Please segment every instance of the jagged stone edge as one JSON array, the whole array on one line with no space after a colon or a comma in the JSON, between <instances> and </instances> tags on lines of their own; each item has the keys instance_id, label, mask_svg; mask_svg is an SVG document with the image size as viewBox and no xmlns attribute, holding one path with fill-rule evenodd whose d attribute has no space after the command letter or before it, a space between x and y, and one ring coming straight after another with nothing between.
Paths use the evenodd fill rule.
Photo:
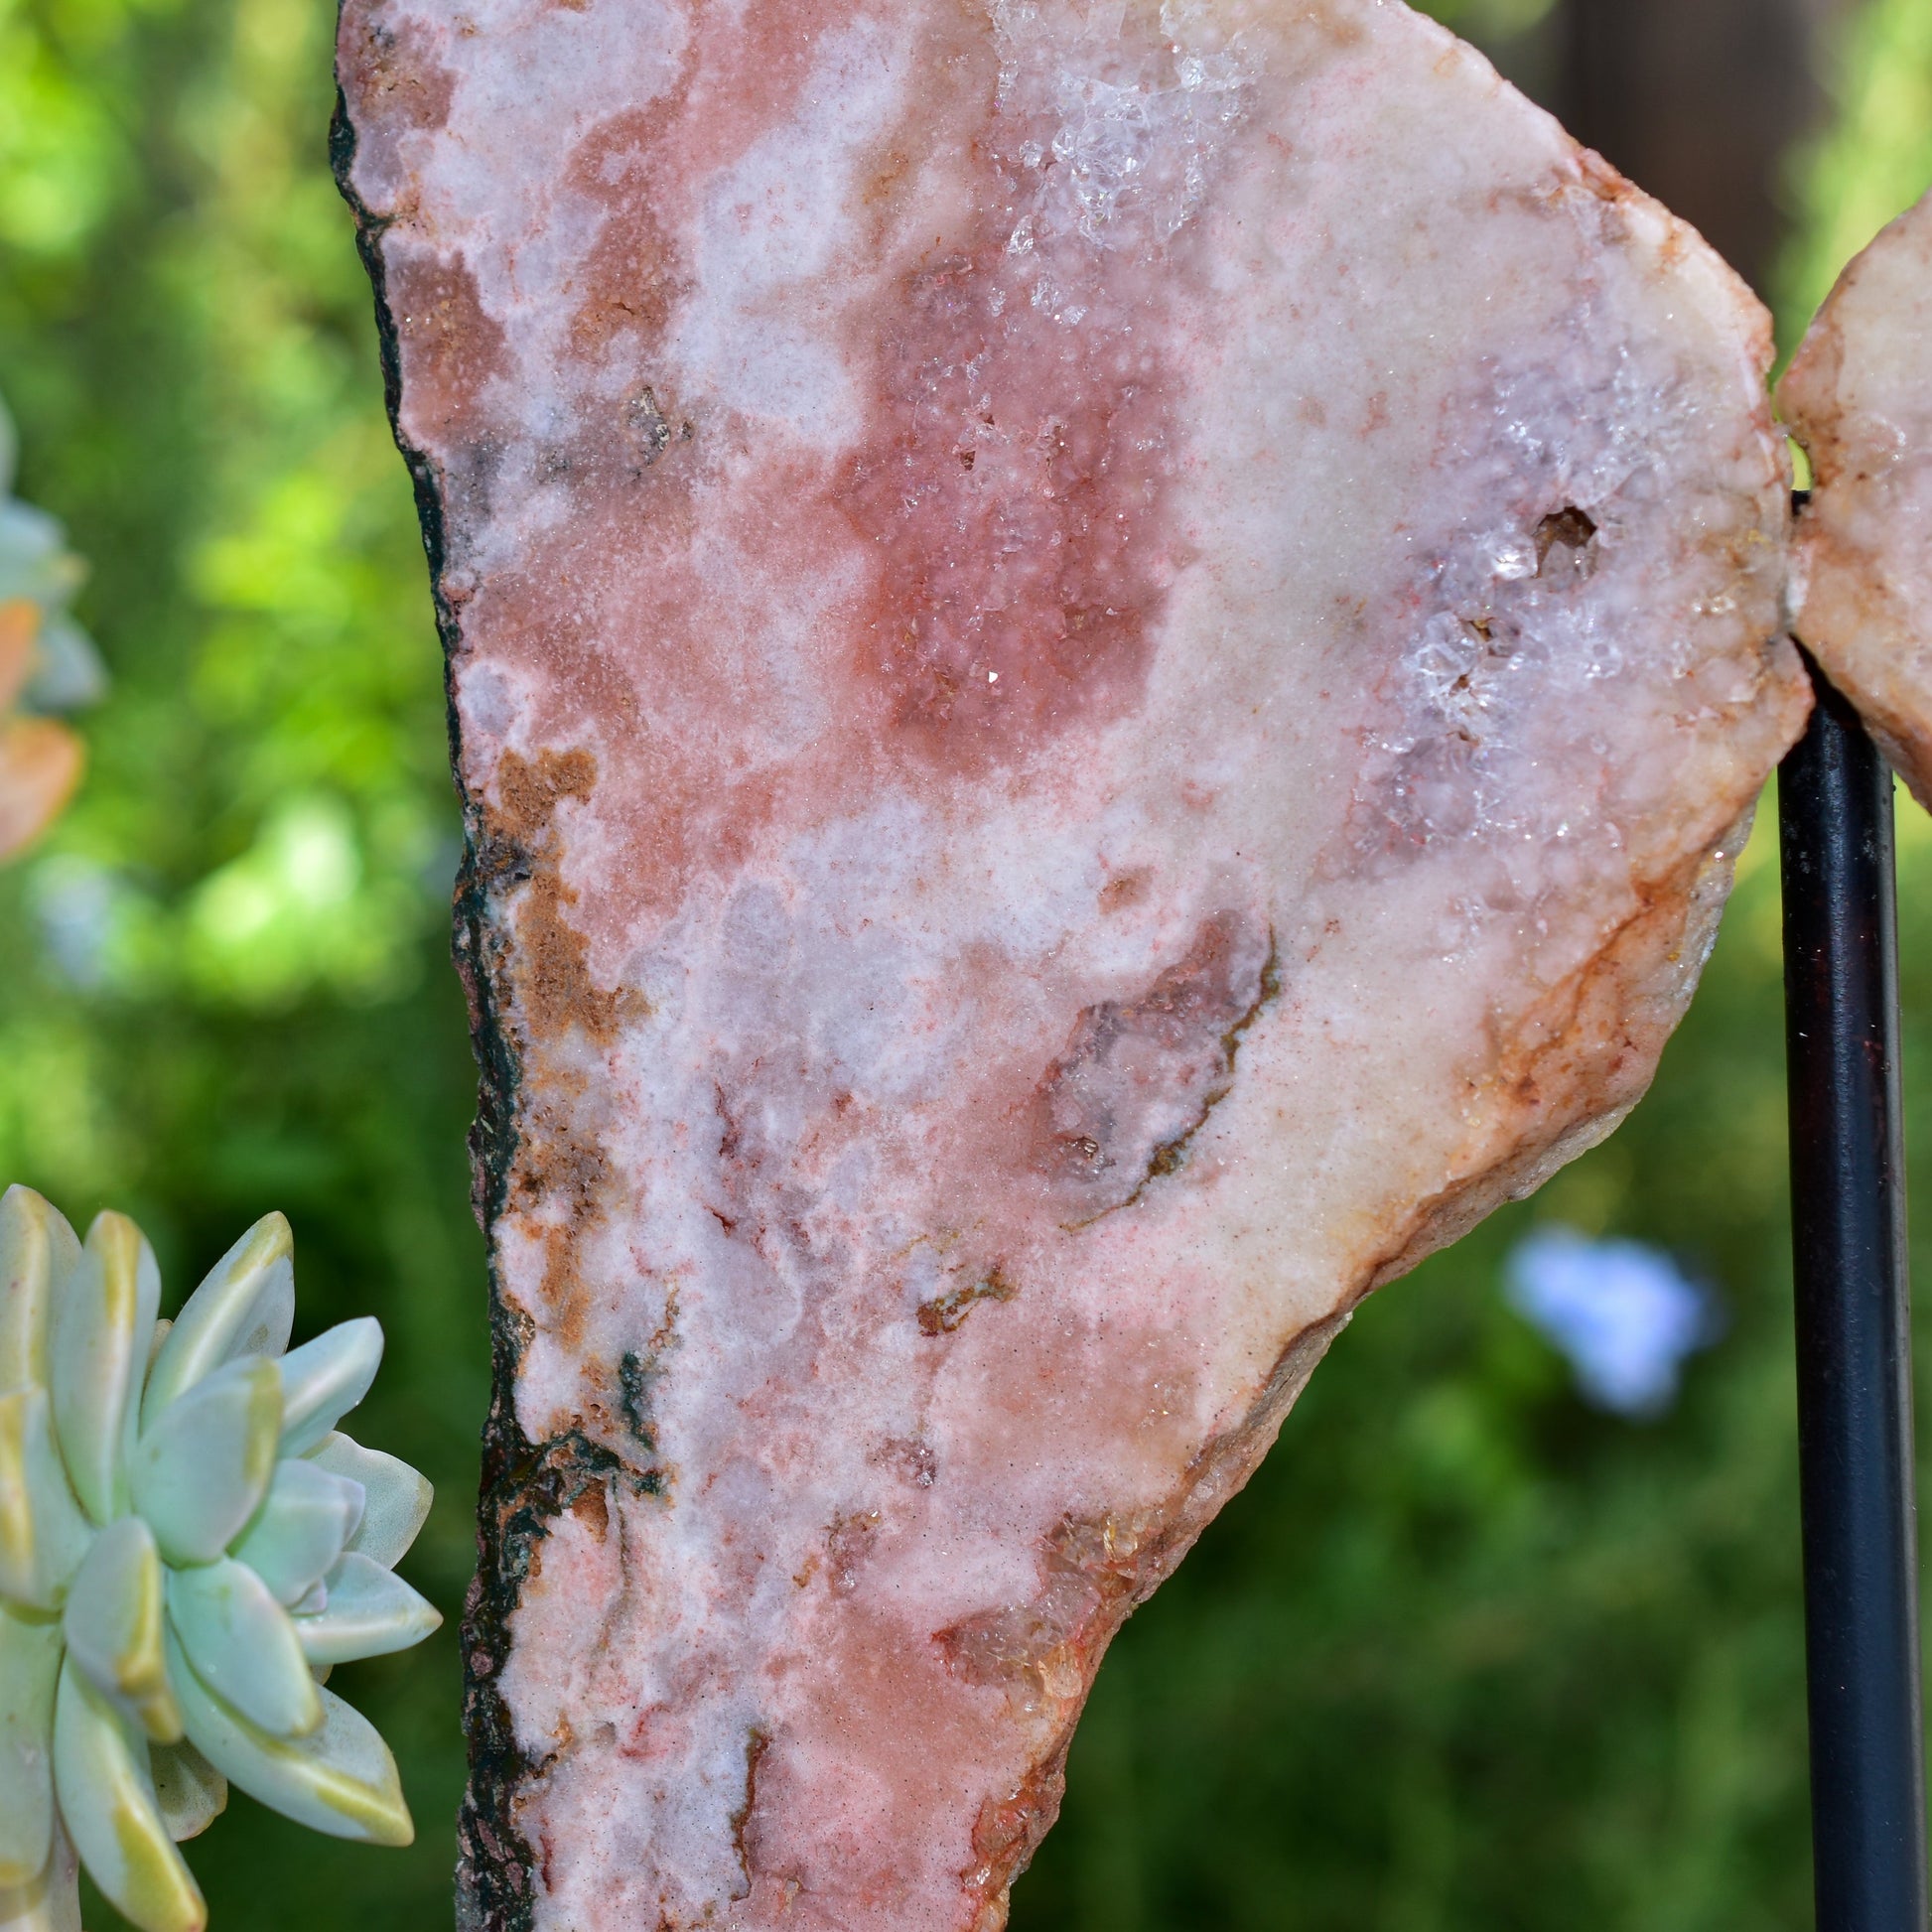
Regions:
<instances>
[{"instance_id":1,"label":"jagged stone edge","mask_svg":"<svg viewBox=\"0 0 1932 1932\"><path fill-rule=\"evenodd\" d=\"M459 1816L455 1913L459 1932L532 1932L534 1855L514 1823L513 1794L536 1765L515 1741L513 1722L495 1681L511 1650L509 1626L534 1550L552 1518L621 1466L616 1455L579 1435L539 1446L525 1438L514 1411L515 1376L528 1340L527 1323L503 1301L492 1240L487 1261L492 1392L483 1432L477 1566L462 1618L464 1713L470 1776ZM474 1210L487 1237L504 1204L519 1138L515 1124L520 1068L510 1034L500 1018L496 953L487 926L491 887L514 870L487 835L483 812L465 786L454 676L461 638L458 617L442 588L448 548L437 468L402 430L400 345L388 298L381 240L391 223L364 204L350 179L358 140L339 74L329 136L331 173L353 217L357 251L371 284L385 402L392 434L411 478L442 655L452 774L463 812L464 842L452 902L452 954L468 1003L472 1048L480 1071L478 1113L470 1133Z\"/></svg>"}]
</instances>

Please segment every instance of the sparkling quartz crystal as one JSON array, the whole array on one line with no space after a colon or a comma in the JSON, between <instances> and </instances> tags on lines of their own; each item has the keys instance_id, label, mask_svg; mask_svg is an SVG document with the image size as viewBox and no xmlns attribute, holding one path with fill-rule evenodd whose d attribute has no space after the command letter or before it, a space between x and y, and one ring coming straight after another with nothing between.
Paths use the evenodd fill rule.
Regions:
<instances>
[{"instance_id":1,"label":"sparkling quartz crystal","mask_svg":"<svg viewBox=\"0 0 1932 1932\"><path fill-rule=\"evenodd\" d=\"M1807 703L1780 621L1789 476L1765 400L1766 318L1697 237L1582 151L1446 32L1387 0L347 0L339 166L364 225L445 625L471 844L460 920L485 1077L478 1179L492 1241L499 1374L467 1653L474 1775L464 1828L464 1923L560 1932L762 1925L858 1932L988 1930L1055 1806L1070 1730L1108 1639L1249 1472L1353 1303L1600 1135L1641 1092L1702 964L1744 816Z\"/></svg>"},{"instance_id":2,"label":"sparkling quartz crystal","mask_svg":"<svg viewBox=\"0 0 1932 1932\"><path fill-rule=\"evenodd\" d=\"M289 1351L294 1296L290 1230L280 1214L268 1215L234 1245L170 1321L156 1319L161 1285L152 1252L131 1220L102 1213L82 1243L43 1197L17 1185L0 1197L0 1932L79 1932L78 1863L139 1932L203 1932L207 1908L176 1843L200 1834L224 1807L230 1780L273 1809L335 1837L407 1845L413 1832L390 1753L370 1725L319 1683L334 1663L404 1649L438 1626L438 1612L390 1571L425 1520L430 1486L416 1471L336 1432L335 1424L366 1394L382 1353L378 1324L353 1320Z\"/></svg>"},{"instance_id":3,"label":"sparkling quartz crystal","mask_svg":"<svg viewBox=\"0 0 1932 1932\"><path fill-rule=\"evenodd\" d=\"M1778 405L1812 462L1815 487L1798 527L1796 629L1831 678L1858 706L1894 765L1922 802L1932 807L1932 194L1889 225L1848 268L1808 333L1778 389Z\"/></svg>"}]
</instances>

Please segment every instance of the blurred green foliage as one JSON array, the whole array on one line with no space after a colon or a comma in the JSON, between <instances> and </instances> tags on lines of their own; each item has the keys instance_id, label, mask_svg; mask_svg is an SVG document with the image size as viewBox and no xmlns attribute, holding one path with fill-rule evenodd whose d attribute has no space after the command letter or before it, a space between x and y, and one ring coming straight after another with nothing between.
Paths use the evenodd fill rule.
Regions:
<instances>
[{"instance_id":1,"label":"blurred green foliage","mask_svg":"<svg viewBox=\"0 0 1932 1932\"><path fill-rule=\"evenodd\" d=\"M92 768L76 804L44 846L0 875L0 1174L39 1186L76 1219L116 1204L151 1231L176 1300L259 1212L279 1205L296 1227L300 1336L353 1312L378 1312L390 1340L364 1433L433 1476L438 1508L404 1571L452 1619L424 1651L343 1670L337 1682L395 1742L420 1830L413 1851L383 1854L318 1839L241 1798L192 1854L218 1925L240 1932L447 1926L462 1755L455 1619L472 1565L478 1430L486 1394L482 1242L470 1217L463 1139L475 1092L460 994L447 961L447 898L459 828L449 781L440 670L409 487L383 418L368 289L325 162L332 13L320 0L0 0L0 377L20 423L22 495L63 516L94 571L77 608L108 657L114 687L86 724ZM96 1903L91 1932L117 1922Z\"/></svg>"},{"instance_id":2,"label":"blurred green foliage","mask_svg":"<svg viewBox=\"0 0 1932 1932\"><path fill-rule=\"evenodd\" d=\"M1923 0L1867 0L1842 10L1828 45L1825 79L1833 110L1820 135L1799 145L1793 156L1792 185L1797 218L1780 266L1777 292L1781 339L1791 348L1848 261L1932 183L1932 8Z\"/></svg>"},{"instance_id":3,"label":"blurred green foliage","mask_svg":"<svg viewBox=\"0 0 1932 1932\"><path fill-rule=\"evenodd\" d=\"M439 1508L407 1571L453 1619L431 1647L341 1675L398 1745L421 1836L407 1855L319 1842L241 1799L194 1852L219 1928L406 1932L448 1923L461 1753L454 1618L470 1569L477 1431L485 1398L483 1259L462 1153L474 1082L445 933L458 824L447 777L441 676L407 483L383 422L367 292L324 161L331 14L323 0L0 0L0 372L23 431L22 493L64 517L95 568L78 610L109 658L114 690L88 724L93 768L75 809L36 855L0 875L0 1175L38 1185L76 1218L115 1203L154 1233L175 1296L268 1205L295 1222L304 1334L354 1311L378 1312L391 1340L366 1432L437 1479ZM1016 1892L1015 1932L1392 1932L1798 1927L1808 1910L1774 858L1761 825L1703 995L1645 1107L1613 1142L1364 1309L1288 1423L1279 1451L1113 1650L1073 1754L1065 1819ZM1497 1300L1500 1255L1542 1216L1666 1242L1724 1289L1732 1324L1667 1421L1635 1427L1581 1408L1561 1364ZM1785 276L1786 338L1841 261L1932 175L1932 16L1921 0L1875 0L1851 21L1836 71L1841 117L1799 178L1804 219ZM1912 806L1902 818L1914 1140L1932 1143L1932 831ZM1520 33L1539 0L1468 0L1441 11L1469 32Z\"/></svg>"},{"instance_id":4,"label":"blurred green foliage","mask_svg":"<svg viewBox=\"0 0 1932 1932\"><path fill-rule=\"evenodd\" d=\"M1555 0L1437 0L1421 9L1461 35L1483 46L1508 41L1541 25L1554 11Z\"/></svg>"}]
</instances>

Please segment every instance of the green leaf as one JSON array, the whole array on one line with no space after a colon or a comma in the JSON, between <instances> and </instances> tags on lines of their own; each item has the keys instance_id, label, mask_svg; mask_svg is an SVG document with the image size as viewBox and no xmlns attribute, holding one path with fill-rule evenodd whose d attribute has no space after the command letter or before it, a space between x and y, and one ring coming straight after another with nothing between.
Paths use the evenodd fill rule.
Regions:
<instances>
[{"instance_id":1,"label":"green leaf","mask_svg":"<svg viewBox=\"0 0 1932 1932\"><path fill-rule=\"evenodd\" d=\"M141 1438L132 1457L129 1480L134 1505L151 1525L169 1562L179 1564L213 1563L254 1516L272 1479L283 1416L281 1379L273 1362L257 1355L220 1366L158 1415Z\"/></svg>"},{"instance_id":2,"label":"green leaf","mask_svg":"<svg viewBox=\"0 0 1932 1932\"><path fill-rule=\"evenodd\" d=\"M67 1601L64 1626L69 1656L99 1690L116 1702L156 1742L169 1743L182 1737L181 1718L168 1686L162 1643L163 1613L163 1571L153 1532L139 1517L121 1518L98 1534L76 1574Z\"/></svg>"},{"instance_id":3,"label":"green leaf","mask_svg":"<svg viewBox=\"0 0 1932 1932\"><path fill-rule=\"evenodd\" d=\"M204 1901L161 1817L152 1782L146 1741L126 1718L70 1661L62 1670L57 1700L54 1744L55 1777L62 1816L85 1869L112 1904L142 1932L202 1932L207 1920Z\"/></svg>"},{"instance_id":4,"label":"green leaf","mask_svg":"<svg viewBox=\"0 0 1932 1932\"><path fill-rule=\"evenodd\" d=\"M345 1548L389 1569L409 1550L429 1513L433 1498L432 1486L426 1477L400 1458L369 1449L337 1432L308 1452L308 1462L361 1485L366 1498L360 1524L348 1538Z\"/></svg>"},{"instance_id":5,"label":"green leaf","mask_svg":"<svg viewBox=\"0 0 1932 1932\"><path fill-rule=\"evenodd\" d=\"M179 1844L200 1835L225 1809L228 1796L227 1782L192 1743L185 1741L151 1747L150 1758L157 1800L165 1824L173 1841Z\"/></svg>"},{"instance_id":6,"label":"green leaf","mask_svg":"<svg viewBox=\"0 0 1932 1932\"><path fill-rule=\"evenodd\" d=\"M362 1317L340 1324L279 1360L284 1396L282 1453L294 1457L319 1444L365 1395L381 1362L383 1340L379 1322L372 1317Z\"/></svg>"},{"instance_id":7,"label":"green leaf","mask_svg":"<svg viewBox=\"0 0 1932 1932\"><path fill-rule=\"evenodd\" d=\"M54 1822L51 1751L55 1696L61 1662L62 1634L59 1618L0 1602L0 1893L32 1884L47 1864L51 1853Z\"/></svg>"},{"instance_id":8,"label":"green leaf","mask_svg":"<svg viewBox=\"0 0 1932 1932\"><path fill-rule=\"evenodd\" d=\"M0 1595L40 1609L58 1609L73 1574L84 1557L92 1533L71 1490L56 1439L51 1398L45 1389L25 1388L0 1396Z\"/></svg>"},{"instance_id":9,"label":"green leaf","mask_svg":"<svg viewBox=\"0 0 1932 1932\"><path fill-rule=\"evenodd\" d=\"M152 1251L134 1223L123 1215L104 1211L90 1228L80 1261L55 1311L51 1370L54 1413L60 1445L76 1495L95 1523L106 1523L123 1512L126 1502L123 1457L158 1309L160 1282Z\"/></svg>"},{"instance_id":10,"label":"green leaf","mask_svg":"<svg viewBox=\"0 0 1932 1932\"><path fill-rule=\"evenodd\" d=\"M331 1665L394 1652L415 1645L441 1625L442 1615L410 1586L367 1557L350 1554L327 1578L328 1601L323 1610L293 1618L304 1655L312 1665Z\"/></svg>"},{"instance_id":11,"label":"green leaf","mask_svg":"<svg viewBox=\"0 0 1932 1932\"><path fill-rule=\"evenodd\" d=\"M289 1616L252 1569L226 1558L219 1563L168 1573L168 1610L171 1627L200 1680L257 1727L277 1737L293 1737L314 1731L323 1722L320 1695Z\"/></svg>"},{"instance_id":12,"label":"green leaf","mask_svg":"<svg viewBox=\"0 0 1932 1932\"><path fill-rule=\"evenodd\" d=\"M171 1666L183 1703L190 1736L211 1763L236 1785L287 1817L328 1835L388 1846L408 1846L414 1835L393 1757L373 1726L330 1691L319 1690L326 1718L320 1730L293 1742L276 1739L251 1725L197 1678L171 1634Z\"/></svg>"},{"instance_id":13,"label":"green leaf","mask_svg":"<svg viewBox=\"0 0 1932 1932\"><path fill-rule=\"evenodd\" d=\"M291 1231L284 1215L273 1211L251 1227L217 1263L183 1307L155 1362L143 1403L143 1425L150 1428L168 1407L222 1364L243 1356L279 1357L286 1350L295 1310Z\"/></svg>"},{"instance_id":14,"label":"green leaf","mask_svg":"<svg viewBox=\"0 0 1932 1932\"><path fill-rule=\"evenodd\" d=\"M53 1309L67 1278L79 1261L80 1246L69 1225L40 1194L16 1184L0 1195L0 1393L29 1385L46 1386L49 1380L49 1350Z\"/></svg>"},{"instance_id":15,"label":"green leaf","mask_svg":"<svg viewBox=\"0 0 1932 1932\"><path fill-rule=\"evenodd\" d=\"M77 1860L57 1816L54 1823L52 1852L41 1872L26 1884L17 1887L0 1886L0 1932L83 1932L77 1888Z\"/></svg>"},{"instance_id":16,"label":"green leaf","mask_svg":"<svg viewBox=\"0 0 1932 1932\"><path fill-rule=\"evenodd\" d=\"M301 1601L337 1563L364 1515L365 1493L353 1478L330 1471L307 1459L289 1459L278 1463L261 1510L230 1553L255 1571L279 1602L290 1607Z\"/></svg>"}]
</instances>

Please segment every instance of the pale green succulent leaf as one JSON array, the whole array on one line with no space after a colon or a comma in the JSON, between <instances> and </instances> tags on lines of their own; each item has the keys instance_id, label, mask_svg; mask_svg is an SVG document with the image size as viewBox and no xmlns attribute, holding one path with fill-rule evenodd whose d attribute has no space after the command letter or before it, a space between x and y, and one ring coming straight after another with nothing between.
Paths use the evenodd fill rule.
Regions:
<instances>
[{"instance_id":1,"label":"pale green succulent leaf","mask_svg":"<svg viewBox=\"0 0 1932 1932\"><path fill-rule=\"evenodd\" d=\"M29 1887L49 1863L54 1828L52 1737L55 1698L62 1653L62 1633L59 1618L0 1601L0 1892Z\"/></svg>"},{"instance_id":2,"label":"pale green succulent leaf","mask_svg":"<svg viewBox=\"0 0 1932 1932\"><path fill-rule=\"evenodd\" d=\"M380 1365L383 1343L380 1323L372 1317L362 1317L337 1325L279 1360L284 1396L282 1454L297 1456L320 1443L366 1394Z\"/></svg>"},{"instance_id":3,"label":"pale green succulent leaf","mask_svg":"<svg viewBox=\"0 0 1932 1932\"><path fill-rule=\"evenodd\" d=\"M72 1491L57 1441L51 1398L44 1388L23 1388L0 1396L0 1596L38 1609L57 1609L93 1534Z\"/></svg>"},{"instance_id":4,"label":"pale green succulent leaf","mask_svg":"<svg viewBox=\"0 0 1932 1932\"><path fill-rule=\"evenodd\" d=\"M168 1686L162 1639L164 1614L163 1570L154 1534L138 1516L120 1518L96 1536L69 1591L63 1625L69 1655L95 1687L123 1708L155 1742L170 1743L182 1737L180 1714Z\"/></svg>"},{"instance_id":5,"label":"pale green succulent leaf","mask_svg":"<svg viewBox=\"0 0 1932 1932\"><path fill-rule=\"evenodd\" d=\"M282 1419L282 1384L274 1362L258 1356L226 1363L206 1377L158 1415L143 1434L134 1451L128 1482L134 1506L152 1526L170 1564L212 1563L247 1525L262 1502L274 1471Z\"/></svg>"},{"instance_id":6,"label":"pale green succulent leaf","mask_svg":"<svg viewBox=\"0 0 1932 1932\"><path fill-rule=\"evenodd\" d=\"M255 1727L200 1681L170 1636L190 1737L216 1768L259 1801L295 1821L332 1836L388 1846L404 1846L413 1842L413 1829L392 1754L372 1725L334 1694L320 1689L326 1720L316 1732L294 1741L280 1740Z\"/></svg>"},{"instance_id":7,"label":"pale green succulent leaf","mask_svg":"<svg viewBox=\"0 0 1932 1932\"><path fill-rule=\"evenodd\" d=\"M155 1798L146 1740L123 1714L69 1659L60 1675L54 1737L55 1778L61 1814L83 1865L103 1894L140 1932L203 1932L207 1919L201 1893L169 1835Z\"/></svg>"},{"instance_id":8,"label":"pale green succulent leaf","mask_svg":"<svg viewBox=\"0 0 1932 1932\"><path fill-rule=\"evenodd\" d=\"M200 1835L225 1809L228 1796L227 1780L187 1740L172 1744L152 1746L150 1757L157 1802L172 1840L179 1844Z\"/></svg>"},{"instance_id":9,"label":"pale green succulent leaf","mask_svg":"<svg viewBox=\"0 0 1932 1932\"><path fill-rule=\"evenodd\" d=\"M226 1558L215 1564L168 1572L168 1610L173 1632L201 1681L259 1728L280 1738L310 1733L323 1722L319 1694L287 1611L276 1601L261 1579L244 1564Z\"/></svg>"},{"instance_id":10,"label":"pale green succulent leaf","mask_svg":"<svg viewBox=\"0 0 1932 1932\"><path fill-rule=\"evenodd\" d=\"M39 1875L21 1886L0 1886L0 1932L82 1932L77 1883L77 1861L57 1816L54 1827L52 1852Z\"/></svg>"},{"instance_id":11,"label":"pale green succulent leaf","mask_svg":"<svg viewBox=\"0 0 1932 1932\"><path fill-rule=\"evenodd\" d=\"M382 1334L375 1320L350 1321L284 1355L294 1311L288 1224L267 1216L222 1258L172 1323L158 1319L160 1281L152 1252L131 1220L101 1214L83 1244L41 1196L17 1187L0 1196L0 1932L78 1932L73 1854L140 1932L202 1932L207 1911L174 1843L201 1832L225 1805L229 1779L298 1821L338 1837L398 1846L414 1839L393 1758L372 1726L319 1684L335 1662L405 1648L439 1625L437 1610L389 1572L423 1525L431 1491L417 1471L332 1432L366 1393L381 1362Z\"/></svg>"},{"instance_id":12,"label":"pale green succulent leaf","mask_svg":"<svg viewBox=\"0 0 1932 1932\"><path fill-rule=\"evenodd\" d=\"M319 1612L293 1619L304 1654L312 1665L331 1665L394 1652L415 1645L441 1625L441 1613L405 1582L366 1557L350 1554L329 1575L327 1606Z\"/></svg>"},{"instance_id":13,"label":"pale green succulent leaf","mask_svg":"<svg viewBox=\"0 0 1932 1932\"><path fill-rule=\"evenodd\" d=\"M55 1311L50 1369L56 1429L75 1494L91 1518L102 1525L123 1512L126 1504L124 1460L138 1408L138 1383L147 1359L161 1289L153 1252L135 1224L122 1215L104 1211L90 1228L81 1257Z\"/></svg>"},{"instance_id":14,"label":"pale green succulent leaf","mask_svg":"<svg viewBox=\"0 0 1932 1932\"><path fill-rule=\"evenodd\" d=\"M368 1449L342 1433L333 1433L308 1452L307 1461L334 1474L349 1478L361 1486L366 1498L362 1519L346 1542L345 1549L366 1557L386 1569L391 1568L412 1545L430 1511L434 1490L426 1477L400 1458Z\"/></svg>"},{"instance_id":15,"label":"pale green succulent leaf","mask_svg":"<svg viewBox=\"0 0 1932 1932\"><path fill-rule=\"evenodd\" d=\"M143 1402L143 1424L148 1427L184 1393L228 1361L247 1356L279 1357L287 1347L295 1310L291 1228L284 1216L278 1212L265 1215L231 1247L183 1306L155 1362Z\"/></svg>"},{"instance_id":16,"label":"pale green succulent leaf","mask_svg":"<svg viewBox=\"0 0 1932 1932\"><path fill-rule=\"evenodd\" d=\"M356 1480L328 1470L307 1459L286 1459L277 1464L263 1506L240 1539L231 1546L231 1555L254 1570L280 1603L290 1608L300 1603L336 1565L362 1518L365 1492Z\"/></svg>"},{"instance_id":17,"label":"pale green succulent leaf","mask_svg":"<svg viewBox=\"0 0 1932 1932\"><path fill-rule=\"evenodd\" d=\"M40 1194L16 1183L0 1195L0 1392L26 1386L47 1386L50 1375L49 1351L53 1307L68 1277L79 1261L80 1245L69 1223Z\"/></svg>"}]
</instances>

